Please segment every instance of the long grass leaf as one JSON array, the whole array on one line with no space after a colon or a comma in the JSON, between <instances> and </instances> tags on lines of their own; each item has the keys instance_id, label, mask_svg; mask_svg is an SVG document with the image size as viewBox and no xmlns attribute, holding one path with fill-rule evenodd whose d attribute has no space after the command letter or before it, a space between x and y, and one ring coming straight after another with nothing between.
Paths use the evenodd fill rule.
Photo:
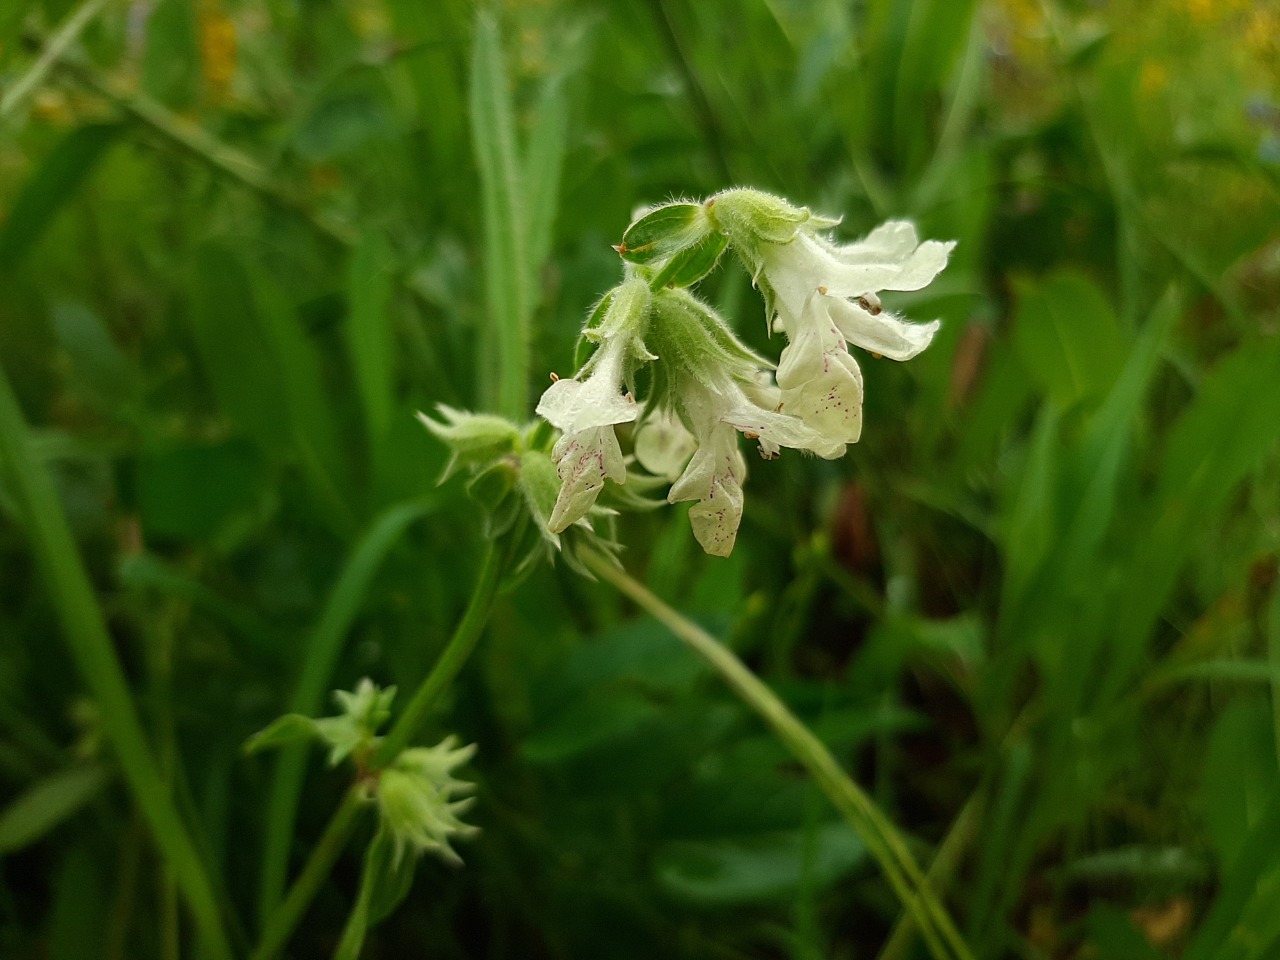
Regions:
<instances>
[{"instance_id":1,"label":"long grass leaf","mask_svg":"<svg viewBox=\"0 0 1280 960\"><path fill-rule=\"evenodd\" d=\"M289 711L311 716L319 711L343 646L371 582L386 555L411 524L432 510L434 505L423 500L394 505L378 517L352 551L329 596L307 643L305 657ZM260 915L265 921L279 902L284 889L293 830L306 767L307 749L296 747L283 749L278 758L267 805L265 849L260 892Z\"/></svg>"},{"instance_id":2,"label":"long grass leaf","mask_svg":"<svg viewBox=\"0 0 1280 960\"><path fill-rule=\"evenodd\" d=\"M523 420L528 414L527 395L530 365L531 272L527 236L528 210L523 200L517 135L497 22L492 15L481 9L476 17L470 95L472 140L479 169L484 228L484 267L487 319L482 323L478 373L484 407L515 420Z\"/></svg>"},{"instance_id":3,"label":"long grass leaf","mask_svg":"<svg viewBox=\"0 0 1280 960\"><path fill-rule=\"evenodd\" d=\"M231 960L232 955L211 880L173 801L149 746L122 667L116 654L91 584L78 553L49 474L32 456L28 431L4 371L0 367L0 461L19 500L32 547L83 680L98 702L102 726L155 842L189 905L209 954L217 960Z\"/></svg>"}]
</instances>

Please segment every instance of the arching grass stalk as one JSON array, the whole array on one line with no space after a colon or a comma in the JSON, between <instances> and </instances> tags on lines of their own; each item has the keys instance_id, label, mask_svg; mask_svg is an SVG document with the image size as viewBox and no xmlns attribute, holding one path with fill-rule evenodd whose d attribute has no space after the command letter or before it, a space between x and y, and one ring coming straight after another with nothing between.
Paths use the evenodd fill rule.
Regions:
<instances>
[{"instance_id":1,"label":"arching grass stalk","mask_svg":"<svg viewBox=\"0 0 1280 960\"><path fill-rule=\"evenodd\" d=\"M935 960L972 960L972 955L943 905L939 902L896 828L865 793L846 775L823 743L731 651L663 601L606 557L583 551L583 562L595 573L669 628L677 637L711 665L735 693L764 719L783 745L807 769L826 796L863 839L918 928Z\"/></svg>"},{"instance_id":2,"label":"arching grass stalk","mask_svg":"<svg viewBox=\"0 0 1280 960\"><path fill-rule=\"evenodd\" d=\"M449 642L379 747L370 764L373 771L386 766L405 748L420 731L431 709L456 678L474 650L492 611L498 587L523 529L519 528L512 536L490 543L483 560L468 605ZM272 960L279 956L329 873L359 820L359 813L364 805L362 785L356 783L347 793L329 822L298 877L264 924L261 938L252 955L252 960Z\"/></svg>"},{"instance_id":3,"label":"arching grass stalk","mask_svg":"<svg viewBox=\"0 0 1280 960\"><path fill-rule=\"evenodd\" d=\"M0 463L20 508L30 543L80 673L98 705L104 731L153 839L190 908L207 955L215 960L232 960L233 955L211 879L175 805L147 739L94 591L74 542L50 476L32 454L29 433L5 372L0 366Z\"/></svg>"}]
</instances>

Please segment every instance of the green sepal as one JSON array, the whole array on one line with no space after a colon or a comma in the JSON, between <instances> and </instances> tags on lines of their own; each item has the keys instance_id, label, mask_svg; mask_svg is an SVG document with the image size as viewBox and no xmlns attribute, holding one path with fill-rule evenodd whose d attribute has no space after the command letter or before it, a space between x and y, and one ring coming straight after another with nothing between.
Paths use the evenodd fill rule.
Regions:
<instances>
[{"instance_id":1,"label":"green sepal","mask_svg":"<svg viewBox=\"0 0 1280 960\"><path fill-rule=\"evenodd\" d=\"M318 741L329 747L328 763L333 767L355 751L370 749L377 743L376 731L390 719L390 705L396 693L396 687L380 688L364 677L353 691L334 691L334 696L342 710L340 715L316 719L297 714L288 714L280 717L247 740L242 749L248 754L310 740Z\"/></svg>"},{"instance_id":2,"label":"green sepal","mask_svg":"<svg viewBox=\"0 0 1280 960\"><path fill-rule=\"evenodd\" d=\"M359 957L369 929L390 914L403 900L410 890L418 858L398 856L396 841L384 823L379 828L365 852L359 892L345 927L334 960L355 960Z\"/></svg>"},{"instance_id":3,"label":"green sepal","mask_svg":"<svg viewBox=\"0 0 1280 960\"><path fill-rule=\"evenodd\" d=\"M728 244L728 238L721 233L713 232L707 234L695 243L677 252L650 282L651 289L658 290L664 287L686 287L698 282L715 268Z\"/></svg>"},{"instance_id":4,"label":"green sepal","mask_svg":"<svg viewBox=\"0 0 1280 960\"><path fill-rule=\"evenodd\" d=\"M255 733L246 740L242 747L243 753L252 754L264 750L278 748L320 738L315 719L299 714L287 714L277 718L265 728Z\"/></svg>"},{"instance_id":5,"label":"green sepal","mask_svg":"<svg viewBox=\"0 0 1280 960\"><path fill-rule=\"evenodd\" d=\"M713 229L701 204L676 202L658 206L632 223L624 234L622 242L616 249L625 260L638 264L647 264L663 260L688 247L698 243Z\"/></svg>"},{"instance_id":6,"label":"green sepal","mask_svg":"<svg viewBox=\"0 0 1280 960\"><path fill-rule=\"evenodd\" d=\"M518 498L511 495L516 486L518 474L515 464L510 459L502 459L492 463L475 474L467 483L466 490L468 497L481 508L483 521L482 525L484 534L488 539L495 539L507 533L522 508Z\"/></svg>"}]
</instances>

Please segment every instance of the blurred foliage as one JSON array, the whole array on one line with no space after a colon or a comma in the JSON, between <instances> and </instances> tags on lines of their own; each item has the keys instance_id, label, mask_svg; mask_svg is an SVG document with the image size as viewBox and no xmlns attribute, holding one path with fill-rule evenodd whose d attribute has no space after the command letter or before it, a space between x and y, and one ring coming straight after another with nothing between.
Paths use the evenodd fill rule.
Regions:
<instances>
[{"instance_id":1,"label":"blurred foliage","mask_svg":"<svg viewBox=\"0 0 1280 960\"><path fill-rule=\"evenodd\" d=\"M275 758L240 755L246 737L321 688L350 688L361 675L410 690L427 670L465 604L482 543L460 480L435 485L447 455L411 416L434 405L529 412L548 371L570 372L580 318L618 272L614 244L639 204L749 184L844 217L849 237L892 215L916 218L924 235L960 241L951 268L925 293L897 297L916 319L944 318L932 349L904 367L866 358L867 430L845 461L786 459L752 468L745 523L732 559L703 558L680 508L623 518L624 562L661 595L725 637L814 728L917 844L979 957L1265 958L1280 952L1280 780L1277 775L1280 679L1280 5L1273 0L998 0L751 0L732 6L671 0L513 0L488 19L463 0L121 0L107 4L0 119L0 355L52 474L169 783L247 948L271 899L270 848L295 872L348 784L311 757L296 819L268 813ZM460 846L466 869L425 863L399 911L370 933L366 957L906 957L922 955L902 930L882 954L897 908L860 844L741 706L651 620L638 620L607 587L546 567L501 598L483 645L432 726L476 743L479 839ZM0 480L0 954L7 958L176 957L189 932L173 887L118 776L33 564L11 477ZM47 0L0 11L0 80L13 92L76 5ZM361 851L353 844L298 931L291 956L331 955L358 885ZM704 288L758 349L771 351L746 275L725 270ZM496 353L531 373L527 384L494 382Z\"/></svg>"}]
</instances>

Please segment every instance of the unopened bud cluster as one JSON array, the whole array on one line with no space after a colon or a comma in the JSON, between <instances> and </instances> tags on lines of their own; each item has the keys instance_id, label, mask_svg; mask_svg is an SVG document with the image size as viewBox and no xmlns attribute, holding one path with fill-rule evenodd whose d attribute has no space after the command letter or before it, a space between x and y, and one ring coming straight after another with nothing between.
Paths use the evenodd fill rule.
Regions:
<instances>
[{"instance_id":1,"label":"unopened bud cluster","mask_svg":"<svg viewBox=\"0 0 1280 960\"><path fill-rule=\"evenodd\" d=\"M634 457L650 475L670 481L669 502L696 501L689 513L695 537L708 553L725 556L731 552L742 516L745 463L737 444L737 433L758 442L760 455L773 460L786 447L833 459L862 434L863 380L849 345L895 360L908 360L929 345L940 323L913 324L882 309L879 292L919 290L944 268L954 243L920 241L911 222L890 221L855 243L838 245L823 235L838 223L759 191L734 188L700 203L676 202L652 209L630 225L617 249L626 264L624 280L604 297L588 319L582 335L597 348L573 379L557 379L542 396L536 411L562 433L551 453L561 485L547 524L552 533L564 531L587 516L606 482L625 483L627 462L614 430L617 425L635 422ZM743 261L764 298L769 329L784 332L788 340L776 365L745 347L722 318L687 289L713 270L726 249ZM637 397L638 371L647 367L647 394Z\"/></svg>"}]
</instances>

